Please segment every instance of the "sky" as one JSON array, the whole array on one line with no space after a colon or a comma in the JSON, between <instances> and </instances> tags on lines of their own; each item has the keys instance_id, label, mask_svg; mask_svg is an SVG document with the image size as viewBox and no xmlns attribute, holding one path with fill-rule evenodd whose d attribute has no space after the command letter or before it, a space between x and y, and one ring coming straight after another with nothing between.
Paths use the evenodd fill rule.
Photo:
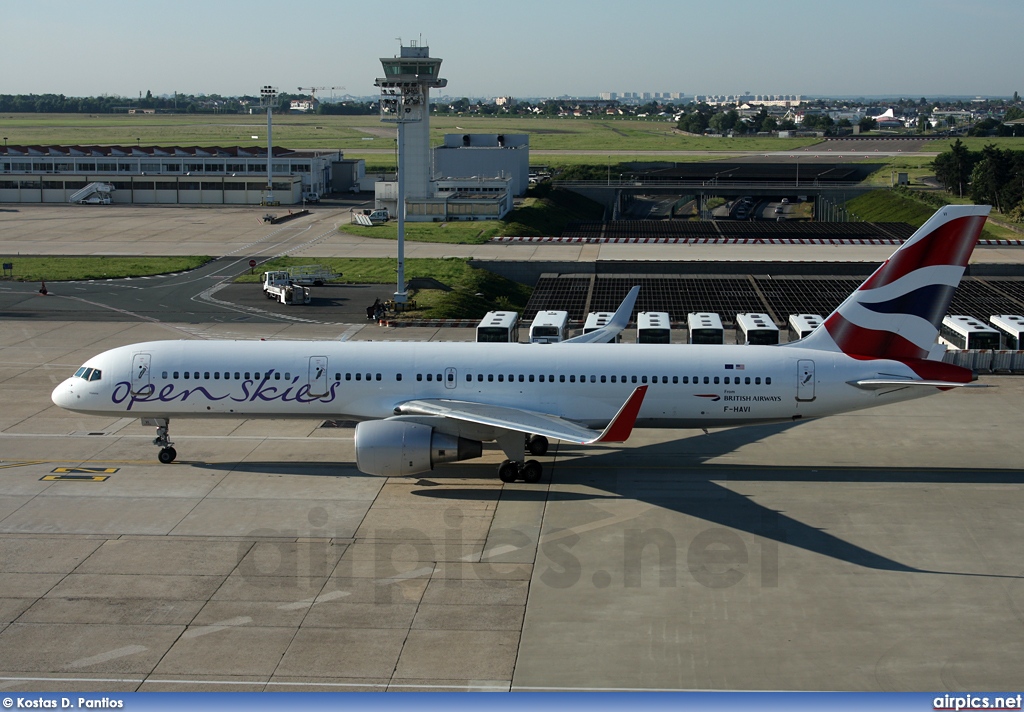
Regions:
<instances>
[{"instance_id":1,"label":"sky","mask_svg":"<svg viewBox=\"0 0 1024 712\"><path fill-rule=\"evenodd\" d=\"M438 93L456 97L512 97L595 96L602 92L679 92L693 94L796 94L820 96L1009 96L1024 89L1024 0L653 0L445 0L441 1L373 0L107 0L97 3L63 0L7 1L0 8L4 36L0 46L0 90L1 94L57 93L69 96L163 94L255 94L266 83L294 93L301 86L346 87L334 95L376 96L374 81L382 72L379 58L398 55L400 43L426 43L432 56L443 59L441 71L449 86Z\"/></svg>"}]
</instances>

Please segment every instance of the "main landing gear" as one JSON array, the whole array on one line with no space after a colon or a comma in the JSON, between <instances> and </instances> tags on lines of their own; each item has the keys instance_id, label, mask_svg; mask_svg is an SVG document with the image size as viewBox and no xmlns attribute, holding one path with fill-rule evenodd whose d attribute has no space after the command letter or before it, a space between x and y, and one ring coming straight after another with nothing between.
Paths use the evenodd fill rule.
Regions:
<instances>
[{"instance_id":1,"label":"main landing gear","mask_svg":"<svg viewBox=\"0 0 1024 712\"><path fill-rule=\"evenodd\" d=\"M169 438L169 419L145 419L143 425L157 425L157 435L153 442L153 444L161 448L158 454L158 461L166 465L172 462L176 459L177 452Z\"/></svg>"},{"instance_id":2,"label":"main landing gear","mask_svg":"<svg viewBox=\"0 0 1024 712\"><path fill-rule=\"evenodd\" d=\"M521 479L530 484L539 482L543 473L543 468L538 461L533 459L522 461L520 453L524 448L530 455L541 456L547 452L549 444L546 437L539 435L527 435L524 440L521 434L510 432L498 438L498 443L505 453L507 458L499 465L498 472L499 480L509 484Z\"/></svg>"},{"instance_id":3,"label":"main landing gear","mask_svg":"<svg viewBox=\"0 0 1024 712\"><path fill-rule=\"evenodd\" d=\"M505 460L499 465L498 472L499 479L505 483L512 483L522 478L527 483L538 483L543 473L541 464L535 460L528 460L524 462L518 462L511 460Z\"/></svg>"}]
</instances>

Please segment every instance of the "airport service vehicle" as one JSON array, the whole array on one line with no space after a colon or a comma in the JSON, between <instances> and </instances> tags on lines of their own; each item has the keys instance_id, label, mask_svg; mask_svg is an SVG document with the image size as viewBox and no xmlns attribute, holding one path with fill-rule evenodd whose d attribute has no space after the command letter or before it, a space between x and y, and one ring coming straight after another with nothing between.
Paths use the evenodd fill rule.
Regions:
<instances>
[{"instance_id":1,"label":"airport service vehicle","mask_svg":"<svg viewBox=\"0 0 1024 712\"><path fill-rule=\"evenodd\" d=\"M687 315L688 343L693 344L700 344L719 345L724 344L724 328L718 313L692 312Z\"/></svg>"},{"instance_id":2,"label":"airport service vehicle","mask_svg":"<svg viewBox=\"0 0 1024 712\"><path fill-rule=\"evenodd\" d=\"M531 322L530 331L530 343L540 343L545 344L556 343L567 340L568 334L568 312L560 310L539 311Z\"/></svg>"},{"instance_id":3,"label":"airport service vehicle","mask_svg":"<svg viewBox=\"0 0 1024 712\"><path fill-rule=\"evenodd\" d=\"M304 285L323 286L326 282L334 280L341 276L326 266L318 264L310 264L291 267L288 268L287 272L290 276L292 282Z\"/></svg>"},{"instance_id":4,"label":"airport service vehicle","mask_svg":"<svg viewBox=\"0 0 1024 712\"><path fill-rule=\"evenodd\" d=\"M638 344L671 344L671 322L670 315L665 312L640 312L637 316L637 330L636 339Z\"/></svg>"},{"instance_id":5,"label":"airport service vehicle","mask_svg":"<svg viewBox=\"0 0 1024 712\"><path fill-rule=\"evenodd\" d=\"M309 304L311 300L309 289L293 283L291 276L288 271L269 271L262 274L263 292L268 299L274 299L285 305L304 304Z\"/></svg>"},{"instance_id":6,"label":"airport service vehicle","mask_svg":"<svg viewBox=\"0 0 1024 712\"><path fill-rule=\"evenodd\" d=\"M303 194L303 200L308 203L320 203L320 194L316 192L308 192Z\"/></svg>"},{"instance_id":7,"label":"airport service vehicle","mask_svg":"<svg viewBox=\"0 0 1024 712\"><path fill-rule=\"evenodd\" d=\"M795 341L807 337L819 326L825 321L824 317L816 314L791 314L788 319L789 331L789 341Z\"/></svg>"},{"instance_id":8,"label":"airport service vehicle","mask_svg":"<svg viewBox=\"0 0 1024 712\"><path fill-rule=\"evenodd\" d=\"M519 316L517 312L511 311L489 311L476 327L476 342L502 343L519 343Z\"/></svg>"},{"instance_id":9,"label":"airport service vehicle","mask_svg":"<svg viewBox=\"0 0 1024 712\"><path fill-rule=\"evenodd\" d=\"M948 315L943 318L940 327L940 335L939 342L956 350L998 350L1001 345L1000 332L995 329L972 317L964 315Z\"/></svg>"},{"instance_id":10,"label":"airport service vehicle","mask_svg":"<svg viewBox=\"0 0 1024 712\"><path fill-rule=\"evenodd\" d=\"M780 341L780 333L769 315L761 313L741 313L736 315L736 343L748 345L777 345Z\"/></svg>"},{"instance_id":11,"label":"airport service vehicle","mask_svg":"<svg viewBox=\"0 0 1024 712\"><path fill-rule=\"evenodd\" d=\"M989 319L990 324L1000 332L1002 337L1002 348L1010 350L1021 350L1024 342L1024 316L1018 315L991 315Z\"/></svg>"},{"instance_id":12,"label":"airport service vehicle","mask_svg":"<svg viewBox=\"0 0 1024 712\"><path fill-rule=\"evenodd\" d=\"M438 465L481 456L484 441L495 441L506 457L497 470L501 481L538 481L542 465L524 455L544 453L551 438L577 444L626 442L633 428L703 428L799 421L908 400L975 384L972 370L941 361L944 349L936 343L942 319L991 208L967 205L942 207L826 319L822 327L798 341L777 346L639 344L610 349L598 342L609 335L601 330L553 345L460 342L246 341L154 341L123 346L95 355L52 391L52 402L70 411L107 417L135 417L156 428L160 462L172 462L177 455L169 436L169 422L178 417L356 419L354 446L357 469L372 475L407 476L429 471ZM623 329L628 322L639 288L633 288L606 329Z\"/></svg>"},{"instance_id":13,"label":"airport service vehicle","mask_svg":"<svg viewBox=\"0 0 1024 712\"><path fill-rule=\"evenodd\" d=\"M387 209L364 209L352 211L351 216L354 223L365 226L371 226L385 223L391 218Z\"/></svg>"}]
</instances>

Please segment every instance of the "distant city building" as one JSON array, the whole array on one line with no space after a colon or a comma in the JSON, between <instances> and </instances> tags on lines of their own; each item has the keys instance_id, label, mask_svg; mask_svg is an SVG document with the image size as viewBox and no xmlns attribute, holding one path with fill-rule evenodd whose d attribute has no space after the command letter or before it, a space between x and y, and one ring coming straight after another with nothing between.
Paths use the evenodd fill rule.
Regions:
<instances>
[{"instance_id":1,"label":"distant city building","mask_svg":"<svg viewBox=\"0 0 1024 712\"><path fill-rule=\"evenodd\" d=\"M514 98L510 96L503 96L495 98L495 104L499 106L503 106L508 107L514 106L516 102Z\"/></svg>"},{"instance_id":2,"label":"distant city building","mask_svg":"<svg viewBox=\"0 0 1024 712\"><path fill-rule=\"evenodd\" d=\"M290 111L297 112L310 112L314 111L320 102L314 98L313 100L307 99L290 100Z\"/></svg>"},{"instance_id":3,"label":"distant city building","mask_svg":"<svg viewBox=\"0 0 1024 712\"><path fill-rule=\"evenodd\" d=\"M801 95L787 95L751 94L747 93L735 95L699 95L694 97L694 101L700 103L706 103L713 106L723 105L746 104L760 106L777 106L789 108L799 106L803 101Z\"/></svg>"}]
</instances>

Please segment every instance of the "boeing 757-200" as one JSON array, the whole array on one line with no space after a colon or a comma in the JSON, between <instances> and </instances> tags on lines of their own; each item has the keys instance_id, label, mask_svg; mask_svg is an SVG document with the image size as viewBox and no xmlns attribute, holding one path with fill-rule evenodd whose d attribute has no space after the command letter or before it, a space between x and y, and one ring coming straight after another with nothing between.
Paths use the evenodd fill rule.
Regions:
<instances>
[{"instance_id":1,"label":"boeing 757-200","mask_svg":"<svg viewBox=\"0 0 1024 712\"><path fill-rule=\"evenodd\" d=\"M89 415L138 417L156 428L160 462L172 462L177 455L169 436L169 422L176 418L302 418L355 420L356 466L364 473L399 476L427 472L439 464L480 457L484 441L496 441L507 458L497 469L502 481L539 480L542 466L525 455L543 455L551 438L581 444L626 441L633 428L708 428L816 418L915 398L973 383L972 371L942 362L937 332L989 213L988 206L948 206L940 209L809 336L783 345L611 345L595 342L594 332L560 344L429 343L385 342L154 341L115 348L93 357L53 390L52 401L62 408ZM636 295L635 287L609 325L621 331L629 317Z\"/></svg>"}]
</instances>

